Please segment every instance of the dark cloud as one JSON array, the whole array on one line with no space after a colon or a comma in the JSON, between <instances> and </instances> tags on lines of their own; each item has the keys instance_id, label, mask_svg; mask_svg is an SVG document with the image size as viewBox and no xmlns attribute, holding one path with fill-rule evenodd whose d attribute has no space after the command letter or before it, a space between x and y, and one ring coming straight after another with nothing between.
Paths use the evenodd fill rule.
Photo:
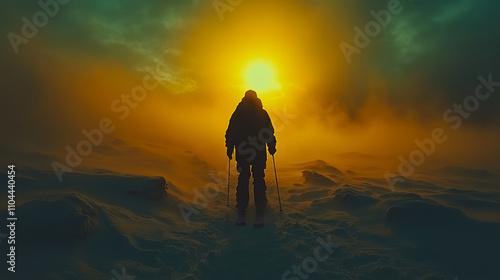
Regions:
<instances>
[{"instance_id":1,"label":"dark cloud","mask_svg":"<svg viewBox=\"0 0 500 280\"><path fill-rule=\"evenodd\" d=\"M185 32L196 23L196 18L191 15L200 7L197 0L181 1L168 0L130 1L115 0L105 1L90 0L92 1L71 1L58 7L58 11L53 17L49 17L47 24L39 28L34 38L28 38L28 43L18 45L19 50L17 54L7 35L13 33L22 36L23 16L32 22L34 14L43 10L37 1L4 1L0 13L0 33L4 38L0 44L0 80L2 87L2 100L0 107L3 117L9 116L11 121L1 123L2 131L11 131L8 137L2 137L3 147L8 143L22 143L36 139L37 145L44 145L49 136L45 135L41 127L46 126L39 123L40 105L44 104L42 115L58 114L57 102L40 102L52 94L45 91L43 77L40 73L49 73L51 65L42 66L43 70L36 68L40 55L45 55L48 50L53 54L70 52L83 60L87 57L98 60L102 58L115 61L132 71L140 71L147 66L152 66L163 60L163 71L169 70L167 61L172 53L175 53L179 41ZM55 115L51 118L64 123L64 119ZM41 0L47 3L54 1ZM59 59L65 59L62 55Z\"/></svg>"},{"instance_id":2,"label":"dark cloud","mask_svg":"<svg viewBox=\"0 0 500 280\"><path fill-rule=\"evenodd\" d=\"M196 0L186 1L161 1L157 0L143 1L71 1L64 5L59 5L59 11L44 27L39 29L38 34L25 45L19 45L20 55L30 44L42 44L46 48L54 50L69 50L90 56L112 58L133 69L139 69L158 60L162 60L165 53L178 51L178 45L188 30L196 24L196 19L193 15L200 7ZM34 13L42 9L35 1L16 1L8 4L6 9L1 11L1 22L0 33L5 34L12 32L22 36L21 28L23 24L20 18L25 17L31 20ZM9 40L5 40L1 46L2 54L8 56L16 56Z\"/></svg>"},{"instance_id":3,"label":"dark cloud","mask_svg":"<svg viewBox=\"0 0 500 280\"><path fill-rule=\"evenodd\" d=\"M436 106L442 110L462 101L465 97L474 93L479 75L493 74L494 80L500 80L499 57L500 41L496 35L500 27L500 18L495 14L500 7L500 3L493 1L483 1L463 0L459 1L401 1L404 8L400 14L394 15L390 24L358 55L353 55L353 62L347 68L352 69L344 80L356 81L357 85L342 90L340 96L344 103L348 104L350 114L354 119L369 96L365 86L371 75L380 75L388 82L386 99L395 111L416 113L423 119L429 118L429 106ZM474 115L473 120L483 122L494 119L500 103L500 99L493 96ZM370 10L380 11L388 1L371 1L365 7L358 7L357 15L364 15L364 18L358 18L353 24L362 27L371 20ZM349 42L353 40L349 37L343 39ZM443 111L435 111L434 114L442 114Z\"/></svg>"}]
</instances>

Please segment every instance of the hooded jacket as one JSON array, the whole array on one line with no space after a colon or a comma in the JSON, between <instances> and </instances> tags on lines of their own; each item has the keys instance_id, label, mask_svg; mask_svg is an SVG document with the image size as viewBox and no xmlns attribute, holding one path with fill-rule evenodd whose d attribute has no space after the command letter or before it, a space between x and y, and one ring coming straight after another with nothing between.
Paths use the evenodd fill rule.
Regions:
<instances>
[{"instance_id":1,"label":"hooded jacket","mask_svg":"<svg viewBox=\"0 0 500 280\"><path fill-rule=\"evenodd\" d=\"M274 129L270 118L267 112L263 108L261 100L256 97L250 97L248 96L243 98L232 115L226 133L226 148L236 148L236 159L239 164L261 165L265 168L267 158L266 143L270 150L275 149L276 143L276 139L274 135Z\"/></svg>"}]
</instances>

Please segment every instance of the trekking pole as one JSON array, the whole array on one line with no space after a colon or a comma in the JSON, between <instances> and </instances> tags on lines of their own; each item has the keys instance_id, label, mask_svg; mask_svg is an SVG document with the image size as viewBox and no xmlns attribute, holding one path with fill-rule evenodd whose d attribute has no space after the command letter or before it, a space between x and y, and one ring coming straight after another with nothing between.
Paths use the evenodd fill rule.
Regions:
<instances>
[{"instance_id":1,"label":"trekking pole","mask_svg":"<svg viewBox=\"0 0 500 280\"><path fill-rule=\"evenodd\" d=\"M229 157L228 173L228 180L227 195L227 201L226 206L229 206L229 196L230 180L230 168L231 160Z\"/></svg>"},{"instance_id":2,"label":"trekking pole","mask_svg":"<svg viewBox=\"0 0 500 280\"><path fill-rule=\"evenodd\" d=\"M279 189L277 176L275 160L274 155L272 155L273 159L273 163L275 176L276 182L277 191L279 203L280 212L283 212L281 202Z\"/></svg>"}]
</instances>

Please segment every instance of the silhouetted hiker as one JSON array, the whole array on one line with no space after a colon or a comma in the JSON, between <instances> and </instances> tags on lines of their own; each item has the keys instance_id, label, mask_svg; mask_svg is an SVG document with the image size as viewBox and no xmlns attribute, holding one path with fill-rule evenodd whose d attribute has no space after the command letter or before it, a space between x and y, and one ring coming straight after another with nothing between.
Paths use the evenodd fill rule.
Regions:
<instances>
[{"instance_id":1,"label":"silhouetted hiker","mask_svg":"<svg viewBox=\"0 0 500 280\"><path fill-rule=\"evenodd\" d=\"M225 137L226 137L227 156L232 159L234 148L236 148L236 153L237 169L239 173L236 197L237 198L238 218L237 225L245 225L245 215L249 200L249 189L250 167L253 175L254 195L254 200L256 208L256 218L255 227L263 227L263 216L267 203L266 191L267 189L264 178L267 158L266 145L267 144L269 152L272 156L276 151L276 140L274 134L274 129L268 113L263 108L262 103L255 91L250 90L245 93L245 97L241 101L232 115Z\"/></svg>"}]
</instances>

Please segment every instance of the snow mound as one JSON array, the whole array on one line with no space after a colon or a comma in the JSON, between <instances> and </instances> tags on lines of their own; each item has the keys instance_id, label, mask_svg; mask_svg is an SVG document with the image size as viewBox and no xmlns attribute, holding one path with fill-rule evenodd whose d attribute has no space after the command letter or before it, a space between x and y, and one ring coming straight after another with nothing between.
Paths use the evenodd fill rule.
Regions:
<instances>
[{"instance_id":1,"label":"snow mound","mask_svg":"<svg viewBox=\"0 0 500 280\"><path fill-rule=\"evenodd\" d=\"M163 198L167 195L167 190L168 188L166 180L162 177L158 177L151 180L147 182L149 183L145 185L144 184L140 185L134 185L135 189L128 191L129 194L140 196L152 200L159 200Z\"/></svg>"},{"instance_id":2,"label":"snow mound","mask_svg":"<svg viewBox=\"0 0 500 280\"><path fill-rule=\"evenodd\" d=\"M475 169L465 168L453 166L447 166L440 169L446 174L447 174L459 177L477 178L480 179L497 179L500 177L498 174L492 173L486 170L482 169Z\"/></svg>"},{"instance_id":3,"label":"snow mound","mask_svg":"<svg viewBox=\"0 0 500 280\"><path fill-rule=\"evenodd\" d=\"M42 200L36 200L28 202L18 207L18 216L22 217L22 223L19 223L19 233L21 239L38 244L48 242L54 242L78 240L83 239L89 235L98 226L97 213L94 203L82 195L77 193L71 193L66 195L53 197L53 198Z\"/></svg>"},{"instance_id":4,"label":"snow mound","mask_svg":"<svg viewBox=\"0 0 500 280\"><path fill-rule=\"evenodd\" d=\"M467 218L460 210L440 205L436 203L426 200L410 200L408 201L401 201L389 208L386 212L386 220L392 223L398 223L410 225L429 226L434 226L443 225L451 223L455 223L466 220Z\"/></svg>"},{"instance_id":5,"label":"snow mound","mask_svg":"<svg viewBox=\"0 0 500 280\"><path fill-rule=\"evenodd\" d=\"M330 186L334 186L338 184L334 181L319 173L315 171L304 170L306 171L302 171L302 172L304 179L304 184L307 185Z\"/></svg>"},{"instance_id":6,"label":"snow mound","mask_svg":"<svg viewBox=\"0 0 500 280\"><path fill-rule=\"evenodd\" d=\"M378 202L379 200L375 198L367 191L361 192L348 185L346 185L341 188L335 190L334 195L321 199L312 200L311 207L317 207L336 206L340 208L344 208L348 207L358 209L363 209L372 205Z\"/></svg>"},{"instance_id":7,"label":"snow mound","mask_svg":"<svg viewBox=\"0 0 500 280\"><path fill-rule=\"evenodd\" d=\"M304 165L307 166L307 169L319 170L319 171L327 173L333 175L342 175L343 173L338 169L330 165L324 161L322 160L318 160L310 162L309 162Z\"/></svg>"},{"instance_id":8,"label":"snow mound","mask_svg":"<svg viewBox=\"0 0 500 280\"><path fill-rule=\"evenodd\" d=\"M347 204L359 206L369 206L373 204L378 202L378 199L374 198L368 194L365 194L358 191L346 185L346 186L335 191L335 195L334 197L335 199L343 204Z\"/></svg>"}]
</instances>

